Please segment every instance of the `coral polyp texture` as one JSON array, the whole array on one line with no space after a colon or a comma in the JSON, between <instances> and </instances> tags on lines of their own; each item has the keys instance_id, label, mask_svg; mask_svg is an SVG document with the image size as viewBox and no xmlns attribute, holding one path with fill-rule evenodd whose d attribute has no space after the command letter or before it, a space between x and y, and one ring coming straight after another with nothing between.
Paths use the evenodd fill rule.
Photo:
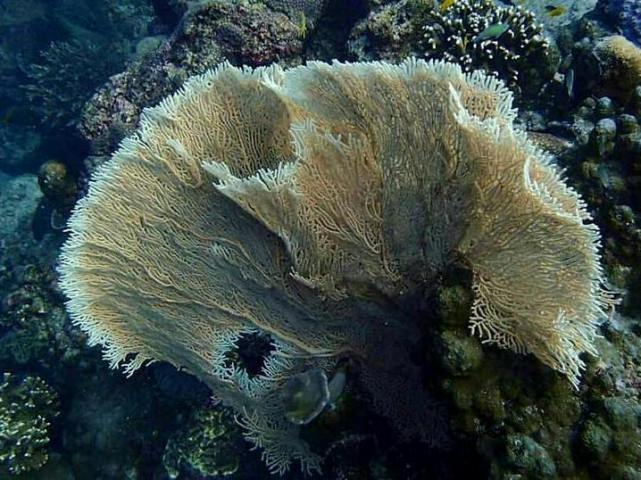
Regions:
<instances>
[{"instance_id":1,"label":"coral polyp texture","mask_svg":"<svg viewBox=\"0 0 641 480\"><path fill-rule=\"evenodd\" d=\"M287 379L319 368L330 379L341 359L351 357L375 407L403 434L437 444L447 441L440 408L423 389L420 369L410 361L409 352L420 334L407 299L428 294L437 284L439 274L453 262L464 262L473 272L475 297L470 322L471 331L489 343L531 354L578 384L582 351L595 352L596 327L613 300L604 289L598 251L599 235L578 195L564 183L550 159L513 127L512 95L501 82L480 72L464 73L456 64L410 59L398 65L383 62L344 64L313 63L283 71L280 67L238 69L226 64L188 81L177 93L142 114L140 128L97 173L70 221L71 236L62 250L61 281L73 319L89 334L91 344L101 344L110 363L131 373L147 362L162 360L189 371L209 385L217 398L235 409L250 441L261 447L267 464L274 472L284 472L296 460L308 471L318 470L321 458L298 436L300 425L289 420ZM242 349L252 345L252 356Z\"/></svg>"},{"instance_id":2,"label":"coral polyp texture","mask_svg":"<svg viewBox=\"0 0 641 480\"><path fill-rule=\"evenodd\" d=\"M0 471L3 478L7 478L7 472L11 475L29 474L43 466L48 461L48 446L50 442L49 432L52 420L58 415L59 404L57 394L39 377L22 377L9 373L4 373L0 387Z\"/></svg>"},{"instance_id":3,"label":"coral polyp texture","mask_svg":"<svg viewBox=\"0 0 641 480\"><path fill-rule=\"evenodd\" d=\"M537 21L540 17L522 7L505 7L490 0L461 0L444 10L434 8L427 12L424 21L422 47L427 58L440 58L444 60L461 64L466 71L481 69L491 72L496 76L506 79L511 87L531 88L526 82L533 79L519 79L519 72L527 72L536 64L544 77L547 67L541 67L548 63L547 59L549 44L543 33L543 26Z\"/></svg>"}]
</instances>

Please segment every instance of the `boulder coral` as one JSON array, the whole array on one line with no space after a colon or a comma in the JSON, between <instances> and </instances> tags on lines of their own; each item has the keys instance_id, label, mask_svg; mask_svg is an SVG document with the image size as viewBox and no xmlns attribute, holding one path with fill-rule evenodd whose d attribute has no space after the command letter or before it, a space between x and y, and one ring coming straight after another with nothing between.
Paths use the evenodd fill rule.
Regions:
<instances>
[{"instance_id":1,"label":"boulder coral","mask_svg":"<svg viewBox=\"0 0 641 480\"><path fill-rule=\"evenodd\" d=\"M288 419L287 380L318 368L330 378L342 358L351 358L375 408L402 433L437 445L447 440L439 408L421 385L421 372L408 357L418 333L414 303L438 286L439 273L455 261L469 266L474 276L470 330L488 343L533 355L578 384L584 350L595 354L596 327L614 301L606 290L598 253L599 234L579 196L565 184L551 160L515 128L511 93L497 80L480 72L464 73L453 63L409 59L398 65L383 62L344 64L313 63L287 70L277 67L239 69L226 64L188 81L177 93L142 113L140 128L96 174L85 197L79 202L69 224L71 235L61 254L61 282L72 318L89 334L90 343L103 345L106 359L130 374L149 361L167 361L201 378L222 402L234 408L249 440L261 447L268 467L282 474L297 460L307 472L319 469L320 459L298 435L301 426Z\"/></svg>"},{"instance_id":2,"label":"boulder coral","mask_svg":"<svg viewBox=\"0 0 641 480\"><path fill-rule=\"evenodd\" d=\"M599 61L603 73L600 88L606 93L624 102L630 99L637 85L641 84L641 49L621 35L615 35L603 38L597 45L594 52Z\"/></svg>"}]
</instances>

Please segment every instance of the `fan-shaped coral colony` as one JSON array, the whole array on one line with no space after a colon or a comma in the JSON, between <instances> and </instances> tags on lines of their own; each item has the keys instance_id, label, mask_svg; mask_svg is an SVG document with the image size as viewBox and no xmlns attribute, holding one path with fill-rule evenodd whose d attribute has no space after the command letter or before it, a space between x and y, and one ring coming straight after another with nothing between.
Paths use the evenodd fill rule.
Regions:
<instances>
[{"instance_id":1,"label":"fan-shaped coral colony","mask_svg":"<svg viewBox=\"0 0 641 480\"><path fill-rule=\"evenodd\" d=\"M295 461L308 471L319 469L320 459L298 435L300 426L314 418L345 378L337 367L341 359L352 358L376 408L404 433L430 439L439 417L408 354L416 335L416 322L403 300L432 290L438 274L453 262L464 262L473 273L474 300L469 321L470 332L490 344L533 355L578 385L582 367L581 352L593 352L597 326L615 301L605 289L598 251L599 233L577 193L566 185L550 159L515 128L511 94L501 82L480 72L464 73L455 64L409 59L402 63L314 63L286 70L280 68L238 69L226 64L190 80L177 93L144 112L139 129L94 176L88 195L80 201L70 222L71 235L63 250L61 274L70 312L94 344L100 344L112 366L123 366L128 374L150 361L162 360L189 371L210 386L216 397L235 409L248 439L260 447L270 469L282 473ZM261 371L250 373L231 352L247 336L268 340Z\"/></svg>"}]
</instances>

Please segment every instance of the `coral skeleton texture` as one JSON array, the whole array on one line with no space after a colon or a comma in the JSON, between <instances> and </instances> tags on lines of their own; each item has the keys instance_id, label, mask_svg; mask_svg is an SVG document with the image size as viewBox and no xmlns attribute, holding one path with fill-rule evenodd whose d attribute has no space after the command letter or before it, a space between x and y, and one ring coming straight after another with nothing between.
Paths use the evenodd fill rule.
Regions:
<instances>
[{"instance_id":1,"label":"coral skeleton texture","mask_svg":"<svg viewBox=\"0 0 641 480\"><path fill-rule=\"evenodd\" d=\"M454 64L410 59L398 65L381 62L353 64L312 63L287 70L279 68L239 69L226 64L188 81L179 92L143 113L140 128L95 175L87 196L80 201L70 222L71 235L63 249L61 280L73 318L104 351L112 366L122 366L130 374L145 363L162 360L193 373L209 385L215 396L238 411L239 420L273 471L282 473L298 460L306 471L318 470L320 459L298 436L299 426L286 420L282 386L292 376L318 367L330 375L341 357L355 358L375 408L404 434L435 443L443 441L440 409L422 387L420 370L409 361L409 349L418 337L417 323L403 309L403 297L432 289L440 272L451 262L465 262L473 272L475 297L469 329L488 343L533 355L578 385L582 351L594 353L595 329L613 300L602 287L603 275L598 259L599 235L578 195L564 183L550 159L513 127L512 94L498 81L479 72L464 73ZM252 374L235 354L240 340L253 336L270 339L260 372Z\"/></svg>"}]
</instances>

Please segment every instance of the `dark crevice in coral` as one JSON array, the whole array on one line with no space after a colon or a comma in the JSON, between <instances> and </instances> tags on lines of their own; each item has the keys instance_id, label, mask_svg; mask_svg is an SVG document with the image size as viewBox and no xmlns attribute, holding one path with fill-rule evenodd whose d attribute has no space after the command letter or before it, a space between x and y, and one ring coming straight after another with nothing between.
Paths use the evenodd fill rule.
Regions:
<instances>
[{"instance_id":1,"label":"dark crevice in coral","mask_svg":"<svg viewBox=\"0 0 641 480\"><path fill-rule=\"evenodd\" d=\"M259 375L263 370L266 358L274 351L274 346L271 337L268 335L253 332L244 335L238 340L234 349L227 353L227 360L230 364L235 363L241 366L249 374L250 378Z\"/></svg>"},{"instance_id":2,"label":"dark crevice in coral","mask_svg":"<svg viewBox=\"0 0 641 480\"><path fill-rule=\"evenodd\" d=\"M368 0L330 0L324 11L324 15L320 19L316 27L306 42L305 60L320 60L329 61L336 59L343 61L348 60L347 40L352 29L357 22L367 16L370 8Z\"/></svg>"},{"instance_id":3,"label":"dark crevice in coral","mask_svg":"<svg viewBox=\"0 0 641 480\"><path fill-rule=\"evenodd\" d=\"M171 0L151 0L152 5L156 19L155 20L162 25L162 27L168 31L172 31L177 25L183 12L179 12L178 9L173 6Z\"/></svg>"}]
</instances>

